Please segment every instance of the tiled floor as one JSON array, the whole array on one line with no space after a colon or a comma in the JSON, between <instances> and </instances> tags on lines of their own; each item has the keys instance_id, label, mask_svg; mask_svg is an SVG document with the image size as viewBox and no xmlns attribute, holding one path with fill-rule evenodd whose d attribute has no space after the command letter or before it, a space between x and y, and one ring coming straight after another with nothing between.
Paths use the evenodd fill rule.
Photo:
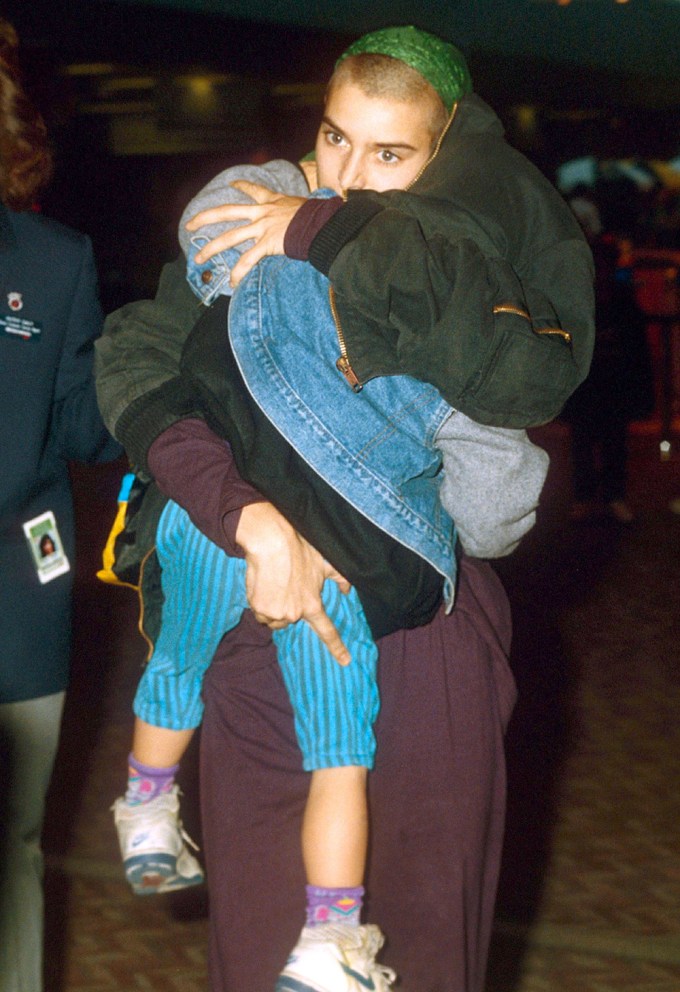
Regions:
<instances>
[{"instance_id":1,"label":"tiled floor","mask_svg":"<svg viewBox=\"0 0 680 992\"><path fill-rule=\"evenodd\" d=\"M499 568L513 602L516 628L513 661L521 696L508 736L510 790L507 845L487 992L680 992L680 518L666 509L671 496L680 494L680 456L660 463L654 432L640 429L632 435L631 496L639 515L635 525L622 529L605 520L576 526L568 523L568 434L553 425L538 435L553 459L537 528L516 554ZM136 634L132 593L91 582L92 547L99 547L115 495L115 480L107 472L77 480L84 550L77 595L75 676L65 721L63 746L52 790L47 830L48 992L108 992L113 989L194 992L207 989L205 894L200 891L143 899L133 897L122 882L108 806L121 790L131 725L130 702L145 649ZM191 830L198 835L194 752L184 768L185 812Z\"/></svg>"},{"instance_id":2,"label":"tiled floor","mask_svg":"<svg viewBox=\"0 0 680 992\"><path fill-rule=\"evenodd\" d=\"M631 494L640 518L631 528L621 529L602 521L576 527L565 525L562 485L567 476L563 437L554 431L547 441L554 459L545 507L544 533L532 535L532 546L519 549L525 560L511 562L516 620L522 617L531 630L516 629L514 656L520 685L520 701L509 739L511 795L506 858L498 910L497 945L489 992L570 992L577 989L587 992L679 992L680 984L680 758L680 519L666 510L671 495L680 492L680 462L659 462L653 434L632 436ZM506 952L518 941L527 947L514 984L508 980Z\"/></svg>"}]
</instances>

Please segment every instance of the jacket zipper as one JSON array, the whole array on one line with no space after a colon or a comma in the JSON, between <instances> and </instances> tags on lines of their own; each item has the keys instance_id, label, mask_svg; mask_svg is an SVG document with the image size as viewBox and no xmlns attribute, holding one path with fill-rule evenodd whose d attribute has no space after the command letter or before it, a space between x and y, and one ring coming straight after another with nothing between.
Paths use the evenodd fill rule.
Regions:
<instances>
[{"instance_id":1,"label":"jacket zipper","mask_svg":"<svg viewBox=\"0 0 680 992\"><path fill-rule=\"evenodd\" d=\"M458 108L458 101L454 104L445 126L442 131L437 141L435 148L430 156L420 169L412 181L405 187L405 191L409 191L416 182L420 179L427 168L437 156L439 152L444 139L452 124Z\"/></svg>"},{"instance_id":2,"label":"jacket zipper","mask_svg":"<svg viewBox=\"0 0 680 992\"><path fill-rule=\"evenodd\" d=\"M340 351L340 356L335 363L337 368L345 378L348 383L354 392L358 392L362 389L362 385L355 373L348 358L346 342L337 310L334 288L329 285L329 297L331 312L334 320Z\"/></svg>"},{"instance_id":3,"label":"jacket zipper","mask_svg":"<svg viewBox=\"0 0 680 992\"><path fill-rule=\"evenodd\" d=\"M521 308L510 304L500 304L493 307L493 314L504 313L510 313L524 318L531 322L530 314ZM533 328L534 333L541 335L555 335L563 338L569 345L572 341L572 334L560 328L545 327L547 328Z\"/></svg>"}]
</instances>

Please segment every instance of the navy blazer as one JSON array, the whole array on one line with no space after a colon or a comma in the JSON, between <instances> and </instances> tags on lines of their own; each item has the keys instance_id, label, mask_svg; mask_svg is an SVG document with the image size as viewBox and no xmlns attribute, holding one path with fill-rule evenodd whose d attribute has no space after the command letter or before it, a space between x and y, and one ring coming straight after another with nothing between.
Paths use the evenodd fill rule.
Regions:
<instances>
[{"instance_id":1,"label":"navy blazer","mask_svg":"<svg viewBox=\"0 0 680 992\"><path fill-rule=\"evenodd\" d=\"M92 247L88 237L34 212L14 213L0 204L0 702L32 699L66 688L70 651L70 600L73 570L41 586L22 525L43 511L53 511L65 550L73 565L74 542L72 501L68 470L68 461L94 462L114 459L122 451L106 430L97 407L93 375L93 342L101 331L102 319Z\"/></svg>"}]
</instances>

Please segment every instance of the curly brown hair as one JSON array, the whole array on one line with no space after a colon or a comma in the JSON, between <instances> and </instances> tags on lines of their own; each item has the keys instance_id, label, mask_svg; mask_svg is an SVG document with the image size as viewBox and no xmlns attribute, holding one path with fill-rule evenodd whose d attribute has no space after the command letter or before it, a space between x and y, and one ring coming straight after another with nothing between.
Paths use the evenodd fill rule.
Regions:
<instances>
[{"instance_id":1,"label":"curly brown hair","mask_svg":"<svg viewBox=\"0 0 680 992\"><path fill-rule=\"evenodd\" d=\"M15 29L8 21L0 17L0 199L6 206L18 211L29 209L34 203L37 195L48 183L52 175L53 161L45 124L40 114L30 101L23 88L18 56L19 40Z\"/></svg>"}]
</instances>

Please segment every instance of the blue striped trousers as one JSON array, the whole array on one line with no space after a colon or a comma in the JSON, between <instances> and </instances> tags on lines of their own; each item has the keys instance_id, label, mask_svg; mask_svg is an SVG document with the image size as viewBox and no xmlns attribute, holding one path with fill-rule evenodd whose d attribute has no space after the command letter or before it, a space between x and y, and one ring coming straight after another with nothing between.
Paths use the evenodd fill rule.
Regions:
<instances>
[{"instance_id":1,"label":"blue striped trousers","mask_svg":"<svg viewBox=\"0 0 680 992\"><path fill-rule=\"evenodd\" d=\"M171 501L165 506L157 530L157 553L161 565L164 600L160 633L135 695L134 714L151 725L174 729L190 729L200 725L203 709L201 694L203 677L224 634L235 627L248 607L245 586L246 561L228 556L195 527L184 510ZM324 606L353 658L348 666L340 666L304 620L272 632L281 671L294 713L296 733L305 770L346 765L373 766L375 747L373 727L380 706L376 679L377 651L355 590L344 596L334 581L326 580L322 592Z\"/></svg>"}]
</instances>

